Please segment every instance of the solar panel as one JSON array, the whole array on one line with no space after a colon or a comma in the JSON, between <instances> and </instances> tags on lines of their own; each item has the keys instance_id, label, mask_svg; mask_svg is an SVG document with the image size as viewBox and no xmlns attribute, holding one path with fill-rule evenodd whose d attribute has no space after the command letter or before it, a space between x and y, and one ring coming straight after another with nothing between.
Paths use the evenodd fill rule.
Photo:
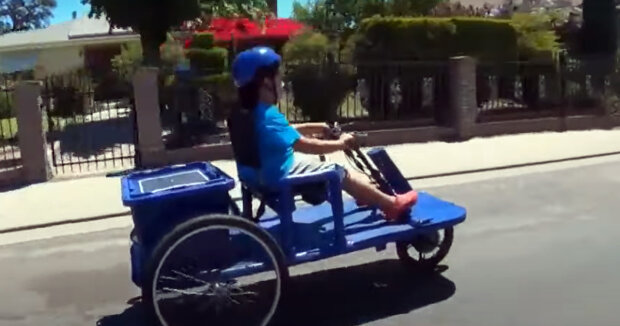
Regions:
<instances>
[{"instance_id":1,"label":"solar panel","mask_svg":"<svg viewBox=\"0 0 620 326\"><path fill-rule=\"evenodd\" d=\"M186 171L170 174L140 180L139 183L141 193L154 193L178 188L182 188L195 185L206 184L210 179L201 171L197 169L195 170Z\"/></svg>"}]
</instances>

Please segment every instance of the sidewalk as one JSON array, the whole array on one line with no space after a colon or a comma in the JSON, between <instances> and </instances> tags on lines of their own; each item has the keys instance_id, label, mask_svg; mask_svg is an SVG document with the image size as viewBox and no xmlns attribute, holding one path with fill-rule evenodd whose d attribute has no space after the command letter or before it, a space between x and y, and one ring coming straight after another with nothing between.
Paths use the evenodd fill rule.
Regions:
<instances>
[{"instance_id":1,"label":"sidewalk","mask_svg":"<svg viewBox=\"0 0 620 326\"><path fill-rule=\"evenodd\" d=\"M443 143L437 142L388 146L387 150L406 178L413 178L489 169L567 159L587 156L620 152L620 130L525 134L478 139L460 143ZM128 209L121 204L120 177L108 178L99 176L80 179L44 183L6 192L0 194L0 233L9 229L26 228L33 226L112 215L117 216L129 213ZM212 163L231 175L236 177L234 161L216 161ZM329 156L329 160L348 165L341 153ZM233 197L240 197L239 189L234 189Z\"/></svg>"}]
</instances>

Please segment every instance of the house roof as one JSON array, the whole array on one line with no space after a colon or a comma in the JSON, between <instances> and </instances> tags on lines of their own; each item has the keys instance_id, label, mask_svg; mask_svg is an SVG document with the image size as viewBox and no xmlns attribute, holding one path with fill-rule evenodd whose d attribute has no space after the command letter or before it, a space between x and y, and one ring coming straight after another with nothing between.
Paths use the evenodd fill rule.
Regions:
<instances>
[{"instance_id":1,"label":"house roof","mask_svg":"<svg viewBox=\"0 0 620 326\"><path fill-rule=\"evenodd\" d=\"M90 18L84 15L83 17L62 23L52 25L43 29L16 32L0 35L0 52L32 49L46 47L61 46L76 40L84 41L87 40L116 38L121 36L125 37L129 36L134 37L138 36L129 29L112 29L110 32L110 25L104 17L98 18Z\"/></svg>"}]
</instances>

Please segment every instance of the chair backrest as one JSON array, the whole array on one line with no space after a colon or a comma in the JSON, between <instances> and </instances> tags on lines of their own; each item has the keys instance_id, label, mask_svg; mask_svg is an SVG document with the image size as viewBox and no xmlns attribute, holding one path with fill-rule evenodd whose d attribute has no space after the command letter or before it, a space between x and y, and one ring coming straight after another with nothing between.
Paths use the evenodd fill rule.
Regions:
<instances>
[{"instance_id":1,"label":"chair backrest","mask_svg":"<svg viewBox=\"0 0 620 326\"><path fill-rule=\"evenodd\" d=\"M258 147L258 142L255 136L255 128L253 112L243 109L233 109L228 120L228 125L231 143L235 160L237 164L258 169L261 166Z\"/></svg>"}]
</instances>

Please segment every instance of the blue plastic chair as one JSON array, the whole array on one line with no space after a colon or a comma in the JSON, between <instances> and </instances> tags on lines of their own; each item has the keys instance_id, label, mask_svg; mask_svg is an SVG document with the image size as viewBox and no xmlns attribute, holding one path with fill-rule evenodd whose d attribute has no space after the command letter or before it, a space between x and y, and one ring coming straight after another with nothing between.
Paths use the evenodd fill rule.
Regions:
<instances>
[{"instance_id":1,"label":"blue plastic chair","mask_svg":"<svg viewBox=\"0 0 620 326\"><path fill-rule=\"evenodd\" d=\"M344 222L344 214L341 179L339 170L335 169L289 176L279 181L275 188L266 189L241 180L242 188L243 210L242 214L247 217L252 217L252 202L253 198L261 199L261 207L257 219L261 217L265 205L275 211L281 222L280 244L286 255L295 255L294 245L295 233L293 214L297 208L294 196L300 195L306 187L314 187L318 185L325 185L325 200L331 204L334 223L334 243L337 249L343 249L346 245Z\"/></svg>"}]
</instances>

